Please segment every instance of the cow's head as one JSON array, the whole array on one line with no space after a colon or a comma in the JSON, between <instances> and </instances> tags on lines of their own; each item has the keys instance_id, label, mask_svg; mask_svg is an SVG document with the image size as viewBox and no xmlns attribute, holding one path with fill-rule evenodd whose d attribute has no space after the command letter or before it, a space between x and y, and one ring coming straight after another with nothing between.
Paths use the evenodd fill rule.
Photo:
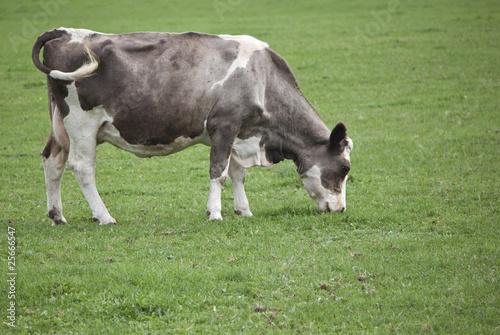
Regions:
<instances>
[{"instance_id":1,"label":"cow's head","mask_svg":"<svg viewBox=\"0 0 500 335\"><path fill-rule=\"evenodd\" d=\"M309 157L312 167L300 174L305 187L309 194L316 202L320 211L339 211L343 212L346 208L346 187L347 175L350 170L350 153L353 147L353 142L346 134L346 128L344 124L339 122L334 128L330 136L328 144L314 150Z\"/></svg>"}]
</instances>

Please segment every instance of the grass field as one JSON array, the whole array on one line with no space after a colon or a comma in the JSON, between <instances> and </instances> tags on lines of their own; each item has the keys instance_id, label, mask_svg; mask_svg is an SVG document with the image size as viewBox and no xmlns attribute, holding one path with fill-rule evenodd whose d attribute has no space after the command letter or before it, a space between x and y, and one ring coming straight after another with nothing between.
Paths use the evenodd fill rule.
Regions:
<instances>
[{"instance_id":1,"label":"grass field","mask_svg":"<svg viewBox=\"0 0 500 335\"><path fill-rule=\"evenodd\" d=\"M278 1L248 0L118 2L1 1L0 5L0 226L0 317L2 334L105 334L232 333L455 334L500 334L499 240L500 134L500 2L492 0L438 0ZM224 222L208 222L205 213L209 184L207 147L194 147L173 156L141 159L106 144L97 148L97 186L117 226L100 226L89 220L92 214L70 170L65 171L62 194L67 225L52 227L46 213L44 177L40 155L49 132L45 77L31 63L31 48L39 33L61 26L115 33L138 31L201 31L210 33L249 34L269 43L291 65L303 92L330 128L342 119L353 141L352 168L347 189L347 212L319 214L289 161L267 169L249 169L246 189L254 218L240 218L233 214L232 187L227 182L222 195ZM15 239L15 267L9 269L9 240ZM15 321L9 320L11 303L15 303Z\"/></svg>"}]
</instances>

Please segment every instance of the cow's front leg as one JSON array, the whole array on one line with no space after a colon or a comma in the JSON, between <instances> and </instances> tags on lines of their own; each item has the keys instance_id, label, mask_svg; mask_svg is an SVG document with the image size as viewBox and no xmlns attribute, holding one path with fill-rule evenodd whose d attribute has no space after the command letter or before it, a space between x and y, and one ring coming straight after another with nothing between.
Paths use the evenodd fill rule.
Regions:
<instances>
[{"instance_id":1,"label":"cow's front leg","mask_svg":"<svg viewBox=\"0 0 500 335\"><path fill-rule=\"evenodd\" d=\"M78 182L87 201L88 202L93 213L93 219L98 220L101 225L116 223L115 219L111 217L106 208L98 193L95 182L95 166L96 144L95 140L88 138L81 138L77 141L73 141L71 144L68 161L68 164Z\"/></svg>"},{"instance_id":2,"label":"cow's front leg","mask_svg":"<svg viewBox=\"0 0 500 335\"><path fill-rule=\"evenodd\" d=\"M207 207L207 215L209 216L209 220L222 220L221 210L222 206L221 201L221 194L223 185L227 177L227 169L226 174L216 178L210 180L210 184L209 197Z\"/></svg>"},{"instance_id":3,"label":"cow's front leg","mask_svg":"<svg viewBox=\"0 0 500 335\"><path fill-rule=\"evenodd\" d=\"M248 201L245 192L244 188L244 184L246 176L246 169L244 168L233 159L231 159L230 164L229 171L229 175L232 181L234 196L234 203L235 213L239 215L246 216L251 216L253 215L250 210Z\"/></svg>"},{"instance_id":4,"label":"cow's front leg","mask_svg":"<svg viewBox=\"0 0 500 335\"><path fill-rule=\"evenodd\" d=\"M209 197L207 207L207 215L209 216L209 220L222 220L221 209L222 209L221 198L222 188L227 178L228 171L229 165L229 157L225 162L225 167L223 163L221 164L217 164L218 167L210 168L210 174L211 178L210 183ZM214 150L212 146L212 151ZM214 172L212 171L217 170Z\"/></svg>"},{"instance_id":5,"label":"cow's front leg","mask_svg":"<svg viewBox=\"0 0 500 335\"><path fill-rule=\"evenodd\" d=\"M61 182L68 156L68 152L58 144L51 133L46 146L42 154L42 158L44 170L47 198L47 216L53 221L52 225L63 224L67 222L63 215L61 196Z\"/></svg>"},{"instance_id":6,"label":"cow's front leg","mask_svg":"<svg viewBox=\"0 0 500 335\"><path fill-rule=\"evenodd\" d=\"M221 195L222 189L228 174L229 165L231 150L234 140L234 136L227 132L221 131L214 131L211 137L210 169L210 184L209 197L207 207L207 215L209 216L209 220L222 220L221 211Z\"/></svg>"}]
</instances>

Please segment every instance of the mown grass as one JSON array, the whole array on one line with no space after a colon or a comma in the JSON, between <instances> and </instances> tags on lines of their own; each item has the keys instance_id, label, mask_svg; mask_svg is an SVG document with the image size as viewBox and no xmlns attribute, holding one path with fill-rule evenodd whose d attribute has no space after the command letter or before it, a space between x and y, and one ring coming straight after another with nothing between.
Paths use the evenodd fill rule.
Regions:
<instances>
[{"instance_id":1,"label":"mown grass","mask_svg":"<svg viewBox=\"0 0 500 335\"><path fill-rule=\"evenodd\" d=\"M215 333L372 333L499 334L500 328L498 222L500 125L498 118L500 75L499 52L500 5L494 1L308 1L220 1L214 2L123 2L119 5L93 1L59 4L49 1L53 11L43 16L38 2L0 3L1 42L0 75L1 249L2 269L0 319L7 321L7 226L17 228L16 329L2 324L2 333L50 334ZM348 187L348 209L345 213L319 214L288 161L269 169L252 169L248 172L247 191L254 217L242 218L233 215L230 181L223 190L223 222L208 222L204 212L208 191L208 147L195 147L170 157L140 159L105 144L98 148L97 184L106 205L119 224L104 228L89 220L91 213L72 174L67 171L63 180L63 202L68 225L53 227L45 216L45 190L40 156L49 130L44 76L31 65L30 51L37 34L58 26L79 27L114 33L144 30L177 32L191 30L213 33L250 34L267 42L289 62L307 98L329 126L344 120L354 141L351 178Z\"/></svg>"}]
</instances>

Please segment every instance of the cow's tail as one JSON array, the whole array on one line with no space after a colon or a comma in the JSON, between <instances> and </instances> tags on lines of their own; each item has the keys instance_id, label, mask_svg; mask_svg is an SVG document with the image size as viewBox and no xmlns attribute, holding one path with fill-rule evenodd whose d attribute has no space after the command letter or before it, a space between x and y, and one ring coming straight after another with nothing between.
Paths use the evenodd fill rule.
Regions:
<instances>
[{"instance_id":1,"label":"cow's tail","mask_svg":"<svg viewBox=\"0 0 500 335\"><path fill-rule=\"evenodd\" d=\"M38 37L32 49L32 59L35 66L44 73L55 79L70 81L75 81L92 75L98 67L98 62L95 55L92 51L88 42L89 41L84 40L84 45L85 51L89 57L89 61L85 63L79 68L72 72L64 72L57 70L50 69L41 62L40 63L39 55L41 48L49 41L62 36L67 33L63 30L53 29L55 30L48 31Z\"/></svg>"}]
</instances>

